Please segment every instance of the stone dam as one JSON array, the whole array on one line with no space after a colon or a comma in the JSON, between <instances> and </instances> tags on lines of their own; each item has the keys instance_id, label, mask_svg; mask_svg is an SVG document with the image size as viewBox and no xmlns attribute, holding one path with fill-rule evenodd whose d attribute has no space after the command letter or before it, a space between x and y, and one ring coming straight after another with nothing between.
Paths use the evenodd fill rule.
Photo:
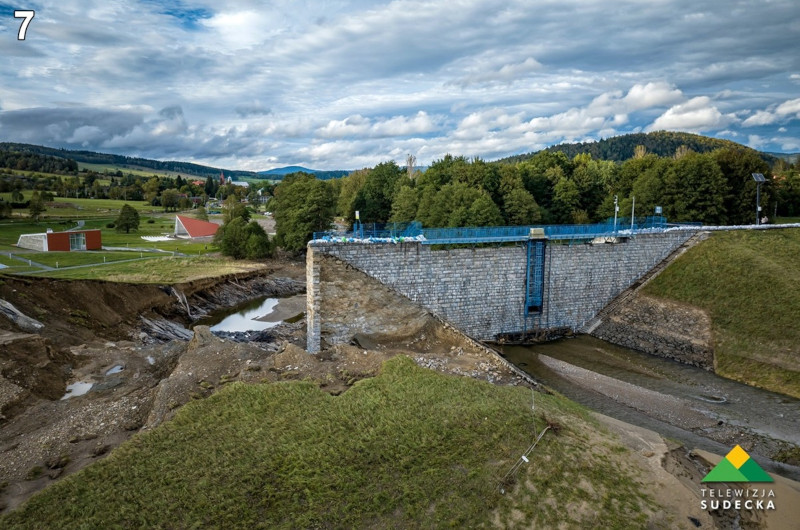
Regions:
<instances>
[{"instance_id":1,"label":"stone dam","mask_svg":"<svg viewBox=\"0 0 800 530\"><path fill-rule=\"evenodd\" d=\"M502 246L482 246L439 249L420 241L375 243L316 241L309 243L307 255L307 350L312 353L320 351L322 339L331 344L343 339L341 332L332 332L349 325L351 333L370 333L369 329L359 329L359 324L342 322L341 312L328 311L332 296L326 297L326 270L332 263L354 269L375 280L475 339L492 341L499 335L557 328L581 329L615 298L660 264L695 234L693 230L637 234L633 237L595 240L591 243L568 241L545 241L537 255L540 266L535 280L531 273L531 246L523 242ZM532 281L539 282L535 306L530 301Z\"/></svg>"}]
</instances>

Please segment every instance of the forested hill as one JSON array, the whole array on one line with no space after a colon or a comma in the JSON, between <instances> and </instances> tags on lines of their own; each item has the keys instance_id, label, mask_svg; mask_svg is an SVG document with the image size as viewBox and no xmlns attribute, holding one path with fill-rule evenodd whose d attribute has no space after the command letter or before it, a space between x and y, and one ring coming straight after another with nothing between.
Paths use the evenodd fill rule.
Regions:
<instances>
[{"instance_id":1,"label":"forested hill","mask_svg":"<svg viewBox=\"0 0 800 530\"><path fill-rule=\"evenodd\" d=\"M648 133L634 133L605 139L595 142L589 142L561 144L546 148L545 151L554 152L561 151L571 159L577 154L588 153L596 160L607 160L621 162L634 157L634 151L638 145L644 146L648 152L663 157L669 157L674 155L676 150L684 146L693 151L699 153L709 152L722 148L737 148L755 152L765 161L772 165L778 160L775 156L757 151L732 141L688 133L678 132L659 131ZM517 163L531 158L537 153L530 153L509 157L499 161L502 162Z\"/></svg>"},{"instance_id":2,"label":"forested hill","mask_svg":"<svg viewBox=\"0 0 800 530\"><path fill-rule=\"evenodd\" d=\"M192 163L175 161L163 161L86 151L78 151L52 148L28 144L12 143L0 143L0 151L50 156L90 164L110 165L134 168L144 168L179 173L183 175L208 176L218 176L222 170L226 176L258 178L257 174L253 172L222 169Z\"/></svg>"}]
</instances>

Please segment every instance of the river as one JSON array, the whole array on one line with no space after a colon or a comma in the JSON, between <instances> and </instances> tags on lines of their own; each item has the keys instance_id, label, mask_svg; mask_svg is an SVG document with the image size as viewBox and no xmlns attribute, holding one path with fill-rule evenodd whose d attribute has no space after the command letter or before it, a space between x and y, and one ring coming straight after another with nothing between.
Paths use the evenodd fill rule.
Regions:
<instances>
[{"instance_id":1,"label":"river","mask_svg":"<svg viewBox=\"0 0 800 530\"><path fill-rule=\"evenodd\" d=\"M780 444L773 443L770 439L800 446L800 400L741 384L708 371L651 355L619 347L589 336L583 336L530 346L503 346L501 350L506 358L541 382L569 398L603 414L650 429L681 442L689 448L700 448L724 455L741 439L743 445L750 444L754 453L764 456L773 452ZM547 358L554 359L655 392L677 398L697 415L707 420L707 426L687 429L684 421L671 421L669 414L660 414L661 410L649 410L645 404L628 406L612 392L601 393L592 389L592 383L581 384L551 366L558 365ZM796 480L800 479L800 468L769 461L765 467Z\"/></svg>"},{"instance_id":2,"label":"river","mask_svg":"<svg viewBox=\"0 0 800 530\"><path fill-rule=\"evenodd\" d=\"M250 300L234 307L221 309L199 319L194 325L208 325L212 332L235 332L262 331L276 326L283 321L293 321L302 314L305 308L306 294L285 297L261 297Z\"/></svg>"}]
</instances>

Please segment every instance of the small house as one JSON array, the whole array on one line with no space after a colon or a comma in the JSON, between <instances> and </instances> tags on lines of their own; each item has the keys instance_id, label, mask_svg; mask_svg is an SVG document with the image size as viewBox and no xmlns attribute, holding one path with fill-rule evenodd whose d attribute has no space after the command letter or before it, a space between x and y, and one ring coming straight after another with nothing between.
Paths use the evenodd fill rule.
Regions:
<instances>
[{"instance_id":1,"label":"small house","mask_svg":"<svg viewBox=\"0 0 800 530\"><path fill-rule=\"evenodd\" d=\"M65 251L98 250L102 248L101 233L100 229L90 230L81 230L57 232L48 229L46 233L26 234L20 235L17 245L20 248L46 252L51 251Z\"/></svg>"}]
</instances>

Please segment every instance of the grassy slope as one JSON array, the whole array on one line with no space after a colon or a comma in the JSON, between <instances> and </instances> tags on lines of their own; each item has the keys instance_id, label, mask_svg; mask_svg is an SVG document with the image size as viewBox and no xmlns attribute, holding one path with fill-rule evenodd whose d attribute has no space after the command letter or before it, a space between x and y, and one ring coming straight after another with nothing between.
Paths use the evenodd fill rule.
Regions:
<instances>
[{"instance_id":1,"label":"grassy slope","mask_svg":"<svg viewBox=\"0 0 800 530\"><path fill-rule=\"evenodd\" d=\"M330 396L306 381L258 385L233 384L209 398L186 405L171 422L137 436L103 460L47 488L17 510L0 518L2 528L147 527L189 528L200 527L280 528L345 527L399 528L496 525L554 527L560 523L573 527L643 527L654 505L631 476L625 462L626 450L613 443L577 406L558 396L536 395L536 421L531 412L531 391L520 387L500 387L467 378L445 376L420 368L405 356L385 362L381 376L361 381L339 397ZM499 481L531 443L535 427L544 428L544 418L561 423L560 433L548 432L505 495L498 493Z\"/></svg>"},{"instance_id":2,"label":"grassy slope","mask_svg":"<svg viewBox=\"0 0 800 530\"><path fill-rule=\"evenodd\" d=\"M192 281L202 278L249 272L264 267L264 263L229 258L215 255L208 256L176 257L160 257L144 253L144 259L82 268L41 272L35 273L36 276L66 279L97 279L117 282L171 284ZM138 258L140 253L132 253L134 258Z\"/></svg>"},{"instance_id":3,"label":"grassy slope","mask_svg":"<svg viewBox=\"0 0 800 530\"><path fill-rule=\"evenodd\" d=\"M708 311L711 316L715 343L715 369L719 374L778 392L800 397L800 281L800 229L760 231L739 231L716 233L707 241L691 249L645 287L645 293L688 303Z\"/></svg>"}]
</instances>

